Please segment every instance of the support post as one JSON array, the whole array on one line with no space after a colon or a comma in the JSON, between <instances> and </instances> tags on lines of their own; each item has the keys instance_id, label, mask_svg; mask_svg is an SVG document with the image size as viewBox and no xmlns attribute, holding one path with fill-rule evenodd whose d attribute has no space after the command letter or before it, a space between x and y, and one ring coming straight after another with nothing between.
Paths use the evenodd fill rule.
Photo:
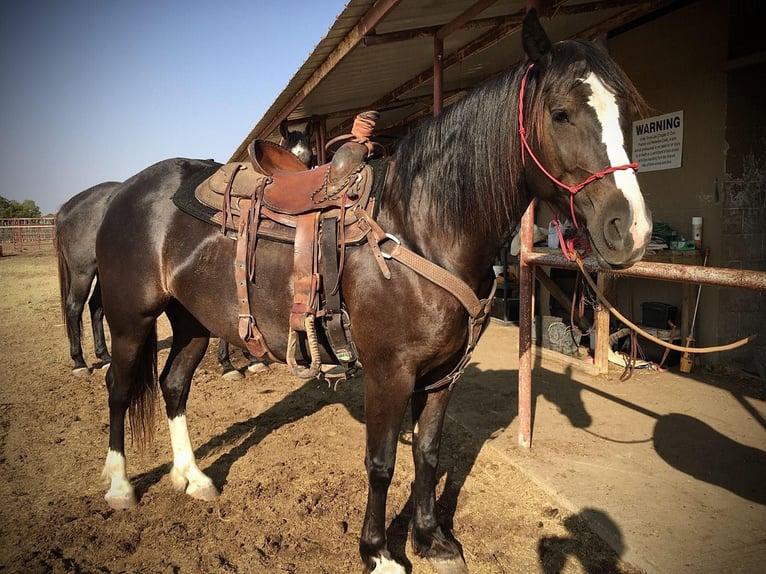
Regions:
<instances>
[{"instance_id":1,"label":"support post","mask_svg":"<svg viewBox=\"0 0 766 574\"><path fill-rule=\"evenodd\" d=\"M533 362L532 343L532 318L534 306L534 268L526 259L526 255L533 250L534 225L535 209L533 200L527 209L521 220L520 279L519 342L518 393L518 442L521 447L527 448L531 447L532 371Z\"/></svg>"},{"instance_id":2,"label":"support post","mask_svg":"<svg viewBox=\"0 0 766 574\"><path fill-rule=\"evenodd\" d=\"M443 107L443 39L435 35L434 40L433 84L433 113L434 117L439 115L442 111Z\"/></svg>"},{"instance_id":3,"label":"support post","mask_svg":"<svg viewBox=\"0 0 766 574\"><path fill-rule=\"evenodd\" d=\"M317 165L323 165L326 161L326 153L325 146L327 141L326 130L326 117L322 117L317 120L316 130L317 159Z\"/></svg>"},{"instance_id":4,"label":"support post","mask_svg":"<svg viewBox=\"0 0 766 574\"><path fill-rule=\"evenodd\" d=\"M598 374L606 374L609 368L608 357L610 328L609 330L610 316L610 312L604 305L600 304L595 308L595 329L596 339L594 347L594 365ZM607 297L611 296L614 280L610 279L606 273L598 273L597 286Z\"/></svg>"}]
</instances>

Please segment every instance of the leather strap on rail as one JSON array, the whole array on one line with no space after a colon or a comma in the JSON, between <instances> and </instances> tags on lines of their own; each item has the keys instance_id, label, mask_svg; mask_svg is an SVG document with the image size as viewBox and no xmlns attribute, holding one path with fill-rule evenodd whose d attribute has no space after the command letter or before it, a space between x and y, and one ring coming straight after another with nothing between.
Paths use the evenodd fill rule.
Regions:
<instances>
[{"instance_id":1,"label":"leather strap on rail","mask_svg":"<svg viewBox=\"0 0 766 574\"><path fill-rule=\"evenodd\" d=\"M709 347L687 347L673 344L658 338L650 334L628 319L615 308L607 299L603 293L597 286L586 270L578 253L575 250L572 260L576 262L582 274L603 305L618 319L641 336L661 346L671 350L696 354L702 354L718 352L730 350L738 348L756 339L758 335L752 335L726 345L713 346Z\"/></svg>"}]
</instances>

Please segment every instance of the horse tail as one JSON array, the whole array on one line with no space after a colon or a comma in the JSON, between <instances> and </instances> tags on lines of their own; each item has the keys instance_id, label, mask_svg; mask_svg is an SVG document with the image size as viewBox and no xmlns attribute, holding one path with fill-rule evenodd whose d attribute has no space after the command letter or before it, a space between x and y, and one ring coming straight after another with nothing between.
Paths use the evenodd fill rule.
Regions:
<instances>
[{"instance_id":1,"label":"horse tail","mask_svg":"<svg viewBox=\"0 0 766 574\"><path fill-rule=\"evenodd\" d=\"M57 257L60 300L60 308L63 320L67 329L67 333L71 333L73 326L69 324L69 316L67 312L67 302L71 287L71 273L69 265L65 255L62 243L57 230L54 236L54 244ZM80 315L78 328L82 333L82 317Z\"/></svg>"},{"instance_id":2,"label":"horse tail","mask_svg":"<svg viewBox=\"0 0 766 574\"><path fill-rule=\"evenodd\" d=\"M157 354L158 349L156 325L155 321L136 358L136 364L133 373L133 382L130 389L129 418L131 436L141 451L153 440L156 400L158 387Z\"/></svg>"}]
</instances>

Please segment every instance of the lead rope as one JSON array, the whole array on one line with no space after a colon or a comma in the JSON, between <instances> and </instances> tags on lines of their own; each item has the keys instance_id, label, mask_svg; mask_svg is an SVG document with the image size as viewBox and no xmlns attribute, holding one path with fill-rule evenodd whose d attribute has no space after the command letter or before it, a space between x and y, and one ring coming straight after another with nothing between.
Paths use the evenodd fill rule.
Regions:
<instances>
[{"instance_id":1,"label":"lead rope","mask_svg":"<svg viewBox=\"0 0 766 574\"><path fill-rule=\"evenodd\" d=\"M611 304L597 286L585 269L580 254L574 250L572 259L578 266L585 279L596 294L601 303L619 320L641 336L667 349L698 354L704 354L732 350L743 346L751 342L757 338L757 335L752 335L734 342L728 344L708 347L686 347L673 344L658 338L650 334L628 319Z\"/></svg>"}]
</instances>

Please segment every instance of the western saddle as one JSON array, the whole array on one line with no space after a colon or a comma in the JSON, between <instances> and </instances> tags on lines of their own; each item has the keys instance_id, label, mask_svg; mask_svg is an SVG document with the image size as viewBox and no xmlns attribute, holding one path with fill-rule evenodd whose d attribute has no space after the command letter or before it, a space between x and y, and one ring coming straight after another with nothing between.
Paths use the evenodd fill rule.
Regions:
<instances>
[{"instance_id":1,"label":"western saddle","mask_svg":"<svg viewBox=\"0 0 766 574\"><path fill-rule=\"evenodd\" d=\"M350 321L340 298L340 283L347 247L367 242L384 278L391 279L387 260L394 260L451 293L468 312L468 334L463 357L448 375L421 390L427 391L455 384L467 365L489 315L496 283L487 299L479 299L471 287L448 271L408 249L376 223L373 216L377 199L372 189L385 184L386 174L375 175L368 160L377 148L371 139L378 112L370 111L357 115L351 134L332 139L327 145L344 141L330 162L309 171L292 153L269 141L254 140L248 148L249 162L226 163L195 189L196 200L216 211L212 218L224 234L236 234L235 276L239 303L239 333L253 356L274 358L251 313L247 281L255 281L256 242L259 237L293 244L293 301L290 314L286 361L297 376L308 379L321 376L321 363L316 328L317 319L321 319L327 339L336 357L347 373L356 369L357 353L350 335ZM303 339L309 355L309 366L301 365L296 358L299 338Z\"/></svg>"},{"instance_id":2,"label":"western saddle","mask_svg":"<svg viewBox=\"0 0 766 574\"><path fill-rule=\"evenodd\" d=\"M357 116L352 133L334 155L331 162L309 171L292 153L269 141L255 139L248 148L249 162L227 163L199 185L194 192L198 200L216 211L212 221L220 225L222 233L236 232L235 276L239 303L239 333L254 356L272 355L251 314L247 287L248 281L255 281L255 245L258 238L270 239L294 244L293 266L294 294L290 317L286 359L295 374L303 378L312 378L320 374L321 366L316 331L316 319L321 317L328 340L337 359L348 370L353 367L358 355L349 334L349 319L340 301L339 284L344 262L346 246L369 241L384 272L390 277L377 244L386 236L372 220L375 198L371 192L373 185L373 168L366 162L376 148L370 139L378 112L365 112ZM305 338L311 361L308 368L299 365L295 355L299 337Z\"/></svg>"}]
</instances>

